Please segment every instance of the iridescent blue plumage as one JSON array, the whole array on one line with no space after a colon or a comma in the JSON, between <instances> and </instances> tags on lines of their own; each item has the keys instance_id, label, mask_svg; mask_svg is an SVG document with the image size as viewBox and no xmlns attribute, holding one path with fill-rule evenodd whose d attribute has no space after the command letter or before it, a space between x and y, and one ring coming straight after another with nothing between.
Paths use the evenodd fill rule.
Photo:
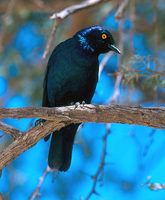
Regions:
<instances>
[{"instance_id":1,"label":"iridescent blue plumage","mask_svg":"<svg viewBox=\"0 0 165 200\"><path fill-rule=\"evenodd\" d=\"M93 27L86 28L80 31L75 34L75 37L79 38L80 44L84 49L85 50L89 51L89 53L95 54L99 55L101 53L105 53L109 51L110 49L108 45L115 45L115 42L110 32L103 28L104 27L96 26L91 26ZM102 39L102 35L105 34L106 34L107 38L106 39Z\"/></svg>"},{"instance_id":2,"label":"iridescent blue plumage","mask_svg":"<svg viewBox=\"0 0 165 200\"><path fill-rule=\"evenodd\" d=\"M44 89L42 105L48 107L53 107L69 105L74 103L79 102L85 101L85 103L90 103L94 93L96 86L98 78L98 73L99 67L98 58L98 54L107 52L111 50L115 51L119 53L119 51L114 45L114 41L112 35L108 31L103 28L99 26L93 26L82 30L78 32L71 38L61 43L55 48L50 57L46 71L44 83ZM49 152L48 163L51 168L57 169L61 171L65 171L69 168L71 160L72 150L75 135L78 128L79 124L71 124L58 131L54 132L52 138ZM46 141L49 137L49 136L45 138Z\"/></svg>"}]
</instances>

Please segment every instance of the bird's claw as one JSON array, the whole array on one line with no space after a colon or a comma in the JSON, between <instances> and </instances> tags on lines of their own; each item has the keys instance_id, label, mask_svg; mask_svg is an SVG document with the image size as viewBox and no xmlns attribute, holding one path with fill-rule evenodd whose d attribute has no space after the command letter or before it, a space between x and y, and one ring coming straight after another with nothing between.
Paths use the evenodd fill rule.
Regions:
<instances>
[{"instance_id":1,"label":"bird's claw","mask_svg":"<svg viewBox=\"0 0 165 200\"><path fill-rule=\"evenodd\" d=\"M84 108L85 102L85 101L82 101L82 105Z\"/></svg>"},{"instance_id":2,"label":"bird's claw","mask_svg":"<svg viewBox=\"0 0 165 200\"><path fill-rule=\"evenodd\" d=\"M40 124L42 128L44 126L44 122L47 121L43 119L39 119L35 121L35 125L36 127L39 123Z\"/></svg>"},{"instance_id":3,"label":"bird's claw","mask_svg":"<svg viewBox=\"0 0 165 200\"><path fill-rule=\"evenodd\" d=\"M76 109L79 105L80 107L80 102L77 102L73 105L75 106L74 109Z\"/></svg>"},{"instance_id":4,"label":"bird's claw","mask_svg":"<svg viewBox=\"0 0 165 200\"><path fill-rule=\"evenodd\" d=\"M77 102L74 104L75 106L74 110L75 109L79 106L82 108L84 107L85 103L85 101L80 102L82 103L78 102Z\"/></svg>"}]
</instances>

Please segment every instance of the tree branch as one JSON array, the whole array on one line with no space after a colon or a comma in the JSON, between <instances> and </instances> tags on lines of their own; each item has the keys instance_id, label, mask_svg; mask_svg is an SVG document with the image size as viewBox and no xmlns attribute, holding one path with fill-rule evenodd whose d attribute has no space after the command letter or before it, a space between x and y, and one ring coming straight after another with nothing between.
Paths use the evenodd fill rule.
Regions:
<instances>
[{"instance_id":1,"label":"tree branch","mask_svg":"<svg viewBox=\"0 0 165 200\"><path fill-rule=\"evenodd\" d=\"M4 199L1 192L0 193L0 200L4 200Z\"/></svg>"},{"instance_id":2,"label":"tree branch","mask_svg":"<svg viewBox=\"0 0 165 200\"><path fill-rule=\"evenodd\" d=\"M52 132L61 128L71 123L89 122L106 123L110 123L133 124L142 125L156 128L161 129L165 129L165 108L157 107L152 107L150 108L138 106L138 107L129 106L113 105L107 106L103 105L99 105L85 104L77 107L73 106L61 107L52 108L40 107L35 107L13 108L0 108L0 119L7 118L41 118L47 120L44 124L44 126L38 125L21 134L18 138L3 151L0 154L0 170L10 163L10 162L16 158L22 153L32 147L41 139L48 135ZM3 125L0 128L3 129Z\"/></svg>"},{"instance_id":3,"label":"tree branch","mask_svg":"<svg viewBox=\"0 0 165 200\"><path fill-rule=\"evenodd\" d=\"M86 104L84 105L80 105L75 108L75 105L71 106L61 107L48 108L44 107L32 107L10 108L0 108L0 119L9 118L41 118L46 120L59 121L73 123L87 122L106 123L134 124L146 126L161 129L165 129L165 107L152 107L130 106L126 106L114 104L109 106L103 105Z\"/></svg>"},{"instance_id":4,"label":"tree branch","mask_svg":"<svg viewBox=\"0 0 165 200\"><path fill-rule=\"evenodd\" d=\"M48 166L44 172L43 176L41 177L40 177L38 185L35 191L34 191L29 199L30 200L35 200L33 199L38 198L39 200L40 195L39 190L44 180L48 173L53 172L51 171L55 171L53 170ZM58 172L57 170L56 174L56 176Z\"/></svg>"},{"instance_id":5,"label":"tree branch","mask_svg":"<svg viewBox=\"0 0 165 200\"><path fill-rule=\"evenodd\" d=\"M59 12L54 13L50 18L52 20L60 19L64 19L65 18L71 14L72 14L78 11L83 9L88 8L95 5L99 3L106 2L102 0L87 0L85 1L80 4L78 4L70 6Z\"/></svg>"},{"instance_id":6,"label":"tree branch","mask_svg":"<svg viewBox=\"0 0 165 200\"><path fill-rule=\"evenodd\" d=\"M120 84L122 80L122 76L123 77L122 73L118 73L116 78L114 90L113 94L109 101L112 103L115 103L115 101L119 100L120 92ZM122 14L123 18L117 19L120 20L121 20L119 28L119 48L122 53L124 48L124 14L125 14L123 9L122 12ZM121 63L123 63L123 58L124 54L123 53L119 56L118 57L118 68L120 69L121 67ZM117 12L116 13L115 17L117 17L121 11L118 10L121 10L121 4L120 7L119 7ZM128 1L124 1L122 2L128 3ZM124 9L123 6L122 8Z\"/></svg>"},{"instance_id":7,"label":"tree branch","mask_svg":"<svg viewBox=\"0 0 165 200\"><path fill-rule=\"evenodd\" d=\"M101 61L99 67L99 79L101 74L101 73L103 70L108 61L113 54L112 50L111 52L110 50L109 52L105 54L105 55Z\"/></svg>"},{"instance_id":8,"label":"tree branch","mask_svg":"<svg viewBox=\"0 0 165 200\"><path fill-rule=\"evenodd\" d=\"M47 43L46 48L44 52L42 57L44 58L42 59L45 59L48 53L54 36L58 26L63 19L72 14L83 9L90 7L95 5L106 1L106 0L102 1L104 0L87 0L83 2L82 3L70 6L60 11L53 14L50 18L52 20L56 20L54 24L53 28Z\"/></svg>"},{"instance_id":9,"label":"tree branch","mask_svg":"<svg viewBox=\"0 0 165 200\"><path fill-rule=\"evenodd\" d=\"M38 141L48 135L52 132L61 128L67 124L62 123L57 120L55 121L49 121L45 122L43 127L42 127L39 125L36 126L32 128L25 132L18 138L5 149L0 153L0 170L4 168L7 165L13 160L19 156L20 154L34 146Z\"/></svg>"},{"instance_id":10,"label":"tree branch","mask_svg":"<svg viewBox=\"0 0 165 200\"><path fill-rule=\"evenodd\" d=\"M43 54L42 58L45 59L49 51L53 38L56 32L58 26L60 22L58 18L55 22L51 33L47 43L46 46L45 50Z\"/></svg>"},{"instance_id":11,"label":"tree branch","mask_svg":"<svg viewBox=\"0 0 165 200\"><path fill-rule=\"evenodd\" d=\"M93 184L92 188L90 192L86 198L85 200L89 200L89 198L90 198L92 194L98 194L96 190L97 181L100 180L98 181L102 181L103 177L103 171L105 164L105 160L107 145L107 138L110 133L110 124L106 124L106 132L104 136L103 137L103 151L101 161L97 171L94 176L91 176L91 177L93 180Z\"/></svg>"},{"instance_id":12,"label":"tree branch","mask_svg":"<svg viewBox=\"0 0 165 200\"><path fill-rule=\"evenodd\" d=\"M128 4L128 0L122 0L120 3L120 5L115 15L116 20L118 21L123 18L123 15L126 8Z\"/></svg>"},{"instance_id":13,"label":"tree branch","mask_svg":"<svg viewBox=\"0 0 165 200\"><path fill-rule=\"evenodd\" d=\"M3 48L3 43L4 35L6 34L6 30L7 24L8 19L12 12L17 0L10 0L10 2L8 2L8 6L6 11L3 17L2 18L1 32L0 37L0 51L2 54Z\"/></svg>"},{"instance_id":14,"label":"tree branch","mask_svg":"<svg viewBox=\"0 0 165 200\"><path fill-rule=\"evenodd\" d=\"M17 139L20 135L21 133L22 135L22 132L16 128L12 126L5 124L7 123L0 122L0 130L1 130L9 134L10 134L11 137L13 137L13 139Z\"/></svg>"},{"instance_id":15,"label":"tree branch","mask_svg":"<svg viewBox=\"0 0 165 200\"><path fill-rule=\"evenodd\" d=\"M165 190L165 184L156 183L152 183L151 181L151 177L149 176L146 178L148 179L147 182L146 182L140 185L142 186L147 185L148 187L151 191L154 190L154 191L163 190L161 189Z\"/></svg>"}]
</instances>

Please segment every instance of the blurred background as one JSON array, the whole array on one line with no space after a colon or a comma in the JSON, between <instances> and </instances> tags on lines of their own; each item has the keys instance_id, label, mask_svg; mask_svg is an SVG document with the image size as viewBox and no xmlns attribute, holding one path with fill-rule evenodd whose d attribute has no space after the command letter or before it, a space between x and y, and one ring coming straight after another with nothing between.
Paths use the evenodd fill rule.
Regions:
<instances>
[{"instance_id":1,"label":"blurred background","mask_svg":"<svg viewBox=\"0 0 165 200\"><path fill-rule=\"evenodd\" d=\"M82 2L78 0L28 0L0 0L0 107L9 107L40 106L42 97L42 88L45 68L49 57L52 51L56 45L75 34L80 29L93 25L100 25L110 30L115 39L117 45L123 52L121 56L114 54L109 56L100 77L92 103L101 104L105 104L116 103L128 105L157 106L164 106L165 100L165 25L165 5L164 0L156 0L104 1L99 4L75 13L62 20L61 20L54 37L48 54L46 59L42 58L46 45L54 24L49 18L52 13L59 11L71 5L78 4ZM147 181L147 177L151 176L151 182L165 183L165 150L164 146L165 142L165 131L146 127L133 125L110 124L110 132L107 138L105 164L97 182L96 190L99 195L94 194L89 198L92 200L112 200L116 199L121 200L165 200L165 190L151 191L146 185L140 186ZM100 165L103 152L103 137L108 129L105 124L86 123L77 134L73 151L71 167L66 173L59 173L56 177L54 172L48 174L44 180L40 190L40 199L69 200L85 199L93 188L93 180L91 176L95 175ZM2 175L0 179L0 190L5 200L21 200L28 199L36 188L40 178L43 174L47 166L47 158L50 141L46 142L41 140L32 148L22 154L2 171ZM26 131L32 120L28 119L16 120L6 119L4 122L18 128L22 131ZM0 140L0 152L12 142L12 138L6 133ZM116 98L112 99L114 92L117 75L116 71L121 71L121 81L119 89L119 94ZM125 9L120 13L118 12L120 7L123 2L125 2ZM100 62L105 55L99 56ZM0 131L0 135L4 134Z\"/></svg>"}]
</instances>

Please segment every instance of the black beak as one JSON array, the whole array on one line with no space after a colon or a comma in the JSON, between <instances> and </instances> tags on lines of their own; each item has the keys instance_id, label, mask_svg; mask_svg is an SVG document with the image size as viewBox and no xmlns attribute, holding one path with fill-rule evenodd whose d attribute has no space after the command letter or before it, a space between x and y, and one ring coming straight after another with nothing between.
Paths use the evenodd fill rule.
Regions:
<instances>
[{"instance_id":1,"label":"black beak","mask_svg":"<svg viewBox=\"0 0 165 200\"><path fill-rule=\"evenodd\" d=\"M120 50L114 45L110 44L108 46L110 50L111 50L117 53L121 54Z\"/></svg>"}]
</instances>

